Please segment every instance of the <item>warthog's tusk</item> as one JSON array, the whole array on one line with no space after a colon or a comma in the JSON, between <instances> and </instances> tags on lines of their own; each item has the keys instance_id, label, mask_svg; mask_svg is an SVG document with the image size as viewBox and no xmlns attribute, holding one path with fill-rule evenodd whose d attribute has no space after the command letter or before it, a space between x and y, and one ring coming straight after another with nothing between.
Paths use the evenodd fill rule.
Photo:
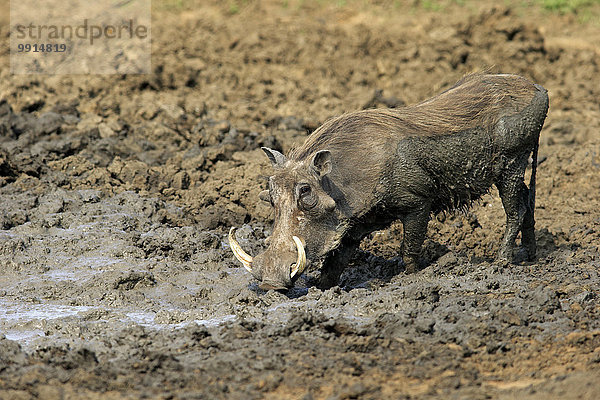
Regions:
<instances>
[{"instance_id":1,"label":"warthog's tusk","mask_svg":"<svg viewBox=\"0 0 600 400\"><path fill-rule=\"evenodd\" d=\"M251 265L253 261L252 257L244 251L236 240L234 235L235 231L235 227L231 227L229 234L229 244L232 251L235 257L242 263L244 267L248 272L252 273L252 269Z\"/></svg>"},{"instance_id":2,"label":"warthog's tusk","mask_svg":"<svg viewBox=\"0 0 600 400\"><path fill-rule=\"evenodd\" d=\"M298 273L302 273L306 266L306 256L305 252L304 247L301 240L297 236L293 236L293 239L297 247L297 253L298 251L297 259L296 263L292 265L291 274L291 279Z\"/></svg>"}]
</instances>

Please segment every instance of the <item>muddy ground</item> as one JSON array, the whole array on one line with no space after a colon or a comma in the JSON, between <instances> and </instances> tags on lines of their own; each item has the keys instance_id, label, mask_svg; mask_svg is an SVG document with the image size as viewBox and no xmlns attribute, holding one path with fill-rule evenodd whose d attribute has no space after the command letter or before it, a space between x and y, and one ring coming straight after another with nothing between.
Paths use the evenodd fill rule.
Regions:
<instances>
[{"instance_id":1,"label":"muddy ground","mask_svg":"<svg viewBox=\"0 0 600 400\"><path fill-rule=\"evenodd\" d=\"M104 76L10 75L7 36L3 28L0 52L0 399L224 398L229 399L473 398L600 399L600 87L600 24L576 14L561 15L511 2L403 2L253 1L155 2L153 9L153 71L152 75ZM371 107L397 107L424 99L450 85L466 73L486 69L524 75L548 88L552 105L541 137L536 213L539 254L537 262L504 265L493 262L504 226L504 213L494 190L466 213L432 219L424 252L430 265L414 275L405 275L398 254L403 233L400 224L369 236L337 287L322 292L310 283L315 271L309 271L289 294L262 291L229 252L226 237L229 226L237 226L240 243L253 255L262 249L273 218L269 207L257 199L269 173L268 162L259 148L264 145L285 151L299 144L323 121L342 112ZM3 1L0 24L8 24L7 6Z\"/></svg>"}]
</instances>

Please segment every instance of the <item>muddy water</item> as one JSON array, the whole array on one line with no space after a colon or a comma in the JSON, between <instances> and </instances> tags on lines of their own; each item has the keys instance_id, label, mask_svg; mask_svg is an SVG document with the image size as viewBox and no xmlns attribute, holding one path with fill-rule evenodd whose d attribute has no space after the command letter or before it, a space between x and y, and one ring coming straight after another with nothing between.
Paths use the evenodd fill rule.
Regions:
<instances>
[{"instance_id":1,"label":"muddy water","mask_svg":"<svg viewBox=\"0 0 600 400\"><path fill-rule=\"evenodd\" d=\"M284 7L278 2L248 2L236 12L219 2L204 1L189 7L153 7L154 74L139 76L15 76L8 74L8 46L0 42L0 375L0 399L125 398L539 398L600 398L600 214L598 207L600 188L600 111L597 106L600 57L598 29L567 17L484 1L448 6L443 13L383 3L366 8L306 1ZM229 252L226 234L235 225L241 245L253 255L262 250L273 218L269 207L257 199L270 171L260 145L288 151L330 116L367 107L397 107L427 98L470 72L492 65L499 71L522 74L550 89L551 107L541 138L535 229L539 251L537 262L506 265L494 261L504 224L504 213L496 192L488 194L466 214L440 216L431 220L424 254L429 266L413 275L405 275L399 254L403 228L396 224L365 239L337 286L323 292L312 285L316 271L307 271L290 293L262 292Z\"/></svg>"}]
</instances>

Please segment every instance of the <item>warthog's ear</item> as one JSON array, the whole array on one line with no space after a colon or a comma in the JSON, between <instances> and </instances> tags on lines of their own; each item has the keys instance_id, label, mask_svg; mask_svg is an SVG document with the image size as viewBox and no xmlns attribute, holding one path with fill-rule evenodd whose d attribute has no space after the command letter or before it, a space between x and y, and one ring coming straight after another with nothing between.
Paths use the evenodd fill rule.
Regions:
<instances>
[{"instance_id":1,"label":"warthog's ear","mask_svg":"<svg viewBox=\"0 0 600 400\"><path fill-rule=\"evenodd\" d=\"M270 194L268 190L264 190L259 193L259 199L266 202L271 202L271 198Z\"/></svg>"},{"instance_id":2,"label":"warthog's ear","mask_svg":"<svg viewBox=\"0 0 600 400\"><path fill-rule=\"evenodd\" d=\"M331 158L331 152L328 150L321 150L316 153L313 158L311 166L312 170L316 172L319 177L323 177L324 176L331 172L332 167Z\"/></svg>"},{"instance_id":3,"label":"warthog's ear","mask_svg":"<svg viewBox=\"0 0 600 400\"><path fill-rule=\"evenodd\" d=\"M282 167L285 163L287 160L285 156L281 153L276 150L271 149L266 147L261 147L261 148L265 153L271 162L274 168L275 167Z\"/></svg>"}]
</instances>

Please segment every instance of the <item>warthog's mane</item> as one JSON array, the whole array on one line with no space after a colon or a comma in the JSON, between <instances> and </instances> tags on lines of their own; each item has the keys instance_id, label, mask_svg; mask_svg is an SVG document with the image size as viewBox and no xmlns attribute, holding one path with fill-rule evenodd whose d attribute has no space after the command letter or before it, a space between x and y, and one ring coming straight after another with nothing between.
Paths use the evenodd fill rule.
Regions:
<instances>
[{"instance_id":1,"label":"warthog's mane","mask_svg":"<svg viewBox=\"0 0 600 400\"><path fill-rule=\"evenodd\" d=\"M371 109L348 113L328 120L312 134L302 146L291 151L289 155L291 159L302 160L319 150L327 148L337 148L357 143L365 135L369 135L369 142L371 146L384 145L391 137L422 136L427 137L450 134L478 127L493 127L501 116L518 112L530 104L536 90L531 82L519 76L502 74L492 75L478 73L465 76L448 90L415 105L396 109Z\"/></svg>"}]
</instances>

